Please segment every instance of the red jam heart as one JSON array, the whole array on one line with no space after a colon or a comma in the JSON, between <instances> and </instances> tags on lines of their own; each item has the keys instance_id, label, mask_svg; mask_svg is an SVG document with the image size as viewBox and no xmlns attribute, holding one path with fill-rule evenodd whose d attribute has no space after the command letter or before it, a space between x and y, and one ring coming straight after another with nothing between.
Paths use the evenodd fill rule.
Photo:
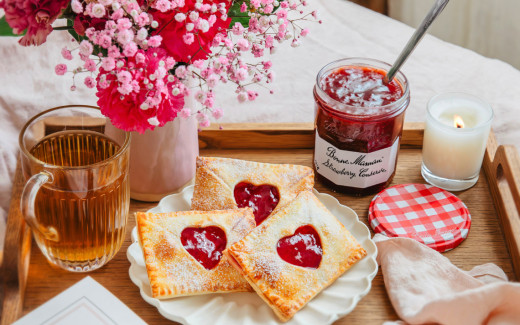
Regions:
<instances>
[{"instance_id":1,"label":"red jam heart","mask_svg":"<svg viewBox=\"0 0 520 325\"><path fill-rule=\"evenodd\" d=\"M277 251L280 257L285 261L291 264L303 267L313 268L315 269L319 267L322 257L322 247L320 237L314 228L309 225L305 225L298 228L293 235L285 237L279 240L277 244Z\"/></svg>"},{"instance_id":2,"label":"red jam heart","mask_svg":"<svg viewBox=\"0 0 520 325\"><path fill-rule=\"evenodd\" d=\"M181 234L181 241L183 246L189 254L193 256L202 266L209 270L213 269L219 262L222 256L222 252L226 247L227 241L225 232L220 228L216 226L208 226L210 227L200 228L190 227L183 230Z\"/></svg>"},{"instance_id":3,"label":"red jam heart","mask_svg":"<svg viewBox=\"0 0 520 325\"><path fill-rule=\"evenodd\" d=\"M256 186L246 182L239 182L234 189L234 195L236 203L239 208L249 207L253 208L255 219L257 226L261 224L271 213L276 207L280 198L278 190L275 186L265 184Z\"/></svg>"}]
</instances>

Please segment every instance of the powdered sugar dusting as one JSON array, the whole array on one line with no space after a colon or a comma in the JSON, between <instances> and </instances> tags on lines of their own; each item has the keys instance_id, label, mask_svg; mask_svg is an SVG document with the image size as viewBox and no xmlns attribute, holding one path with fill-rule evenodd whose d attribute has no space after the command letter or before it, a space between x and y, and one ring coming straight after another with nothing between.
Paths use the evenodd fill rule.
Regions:
<instances>
[{"instance_id":1,"label":"powdered sugar dusting","mask_svg":"<svg viewBox=\"0 0 520 325\"><path fill-rule=\"evenodd\" d=\"M313 183L313 178L308 176L313 174L312 169L304 166L284 164L273 164L254 162L236 159L226 158L199 157L197 163L197 171L192 202L192 209L199 209L208 210L237 208L234 196L234 189L237 184L244 182L256 185L273 185L279 192L280 196L280 200L274 211L286 204L295 197L293 187L297 186L308 190L312 189ZM303 179L307 179L302 183Z\"/></svg>"},{"instance_id":2,"label":"powdered sugar dusting","mask_svg":"<svg viewBox=\"0 0 520 325\"><path fill-rule=\"evenodd\" d=\"M256 256L254 261L255 265L254 269L256 270L255 277L260 277L272 286L276 284L280 279L282 273L287 271L287 265L277 257L270 254L261 253Z\"/></svg>"}]
</instances>

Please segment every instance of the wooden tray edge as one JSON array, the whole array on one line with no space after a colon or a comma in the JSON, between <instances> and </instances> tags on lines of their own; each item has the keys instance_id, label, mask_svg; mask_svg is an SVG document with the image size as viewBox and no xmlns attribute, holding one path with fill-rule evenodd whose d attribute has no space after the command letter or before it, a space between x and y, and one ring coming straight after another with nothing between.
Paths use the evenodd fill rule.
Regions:
<instances>
[{"instance_id":1,"label":"wooden tray edge","mask_svg":"<svg viewBox=\"0 0 520 325\"><path fill-rule=\"evenodd\" d=\"M227 124L215 125L199 132L199 145L201 149L308 149L314 147L314 123L283 123L279 124L255 123L238 123L236 124ZM401 142L402 148L421 148L424 130L424 123L413 122L404 124Z\"/></svg>"}]
</instances>

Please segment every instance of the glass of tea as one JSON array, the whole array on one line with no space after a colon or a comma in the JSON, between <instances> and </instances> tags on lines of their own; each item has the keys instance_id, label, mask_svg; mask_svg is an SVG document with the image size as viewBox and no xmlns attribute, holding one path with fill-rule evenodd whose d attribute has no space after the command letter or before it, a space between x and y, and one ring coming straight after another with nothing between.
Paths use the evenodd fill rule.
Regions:
<instances>
[{"instance_id":1,"label":"glass of tea","mask_svg":"<svg viewBox=\"0 0 520 325\"><path fill-rule=\"evenodd\" d=\"M128 173L130 134L112 126L96 107L78 105L57 107L43 112L30 119L23 128L19 137L19 143L21 150L21 165L26 181L21 200L21 211L32 231L37 244L50 263L70 271L83 272L94 270L104 265L118 252L124 239L129 209L129 184Z\"/></svg>"}]
</instances>

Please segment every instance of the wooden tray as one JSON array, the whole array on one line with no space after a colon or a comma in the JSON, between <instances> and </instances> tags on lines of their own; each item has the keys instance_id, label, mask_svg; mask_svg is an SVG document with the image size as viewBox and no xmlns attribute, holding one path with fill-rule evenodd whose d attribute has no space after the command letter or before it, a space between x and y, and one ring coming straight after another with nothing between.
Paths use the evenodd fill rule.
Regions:
<instances>
[{"instance_id":1,"label":"wooden tray","mask_svg":"<svg viewBox=\"0 0 520 325\"><path fill-rule=\"evenodd\" d=\"M520 221L519 217L520 203L520 165L516 149L511 146L498 146L492 133L488 142L483 168L478 183L471 189L456 193L466 204L472 214L472 226L468 237L458 248L444 254L457 266L466 270L483 263L492 262L501 267L511 280L520 279ZM8 324L29 312L83 278L86 274L71 273L51 267L34 243L31 251L30 235L22 220L19 210L19 198L24 184L21 173L17 170L7 228L7 234L2 272L3 288L0 292L0 300L3 306L1 312L1 324ZM224 130L208 129L199 134L201 155L229 157L272 163L291 163L311 166L314 141L313 124L230 124L224 125ZM141 297L138 289L131 281L128 274L130 264L126 257L127 247L131 244L130 233L135 225L134 212L147 210L157 204L132 201L126 239L121 250L114 259L101 269L88 274L118 297L149 324L166 324L171 322L161 316L156 308L146 303ZM424 183L420 173L423 123L407 123L404 128L398 164L393 183ZM335 323L380 324L384 321L397 319L386 292L380 271L373 282L371 291L359 304L353 312ZM317 182L316 190L334 195L340 202L354 209L362 221L367 223L367 212L372 196L358 198L334 193Z\"/></svg>"}]
</instances>

